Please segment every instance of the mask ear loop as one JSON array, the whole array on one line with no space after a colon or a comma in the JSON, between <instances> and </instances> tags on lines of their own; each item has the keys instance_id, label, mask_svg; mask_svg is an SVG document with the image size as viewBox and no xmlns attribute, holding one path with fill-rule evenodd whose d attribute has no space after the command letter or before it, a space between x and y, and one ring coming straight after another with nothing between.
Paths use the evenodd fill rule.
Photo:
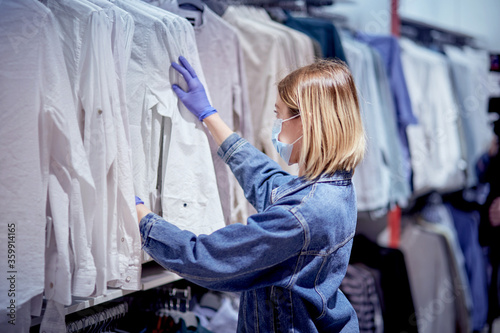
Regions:
<instances>
[{"instance_id":1,"label":"mask ear loop","mask_svg":"<svg viewBox=\"0 0 500 333\"><path fill-rule=\"evenodd\" d=\"M290 144L292 145L296 143L298 141L303 137L303 135L298 138L292 143Z\"/></svg>"},{"instance_id":2,"label":"mask ear loop","mask_svg":"<svg viewBox=\"0 0 500 333\"><path fill-rule=\"evenodd\" d=\"M298 117L302 115L300 113L296 115L289 118L285 120L283 120L280 122L284 122ZM298 141L303 137L303 135L298 138L292 143L290 144L292 145L296 143Z\"/></svg>"},{"instance_id":3,"label":"mask ear loop","mask_svg":"<svg viewBox=\"0 0 500 333\"><path fill-rule=\"evenodd\" d=\"M300 116L300 113L296 115L284 120L281 120L281 122L285 122L298 117Z\"/></svg>"}]
</instances>

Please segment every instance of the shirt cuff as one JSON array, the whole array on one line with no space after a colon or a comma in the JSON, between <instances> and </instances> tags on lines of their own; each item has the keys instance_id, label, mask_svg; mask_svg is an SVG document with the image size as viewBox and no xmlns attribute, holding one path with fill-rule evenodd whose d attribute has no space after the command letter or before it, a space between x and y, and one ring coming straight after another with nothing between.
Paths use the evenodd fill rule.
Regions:
<instances>
[{"instance_id":1,"label":"shirt cuff","mask_svg":"<svg viewBox=\"0 0 500 333\"><path fill-rule=\"evenodd\" d=\"M138 267L137 265L129 266L128 269L123 273L122 274L122 283L120 287L121 289L128 290L140 290L141 288L141 267L140 263Z\"/></svg>"},{"instance_id":2,"label":"shirt cuff","mask_svg":"<svg viewBox=\"0 0 500 333\"><path fill-rule=\"evenodd\" d=\"M237 133L233 133L221 144L217 152L217 153L223 160L223 161L227 163L227 162L234 152L240 147L247 142L246 140L240 137Z\"/></svg>"}]
</instances>

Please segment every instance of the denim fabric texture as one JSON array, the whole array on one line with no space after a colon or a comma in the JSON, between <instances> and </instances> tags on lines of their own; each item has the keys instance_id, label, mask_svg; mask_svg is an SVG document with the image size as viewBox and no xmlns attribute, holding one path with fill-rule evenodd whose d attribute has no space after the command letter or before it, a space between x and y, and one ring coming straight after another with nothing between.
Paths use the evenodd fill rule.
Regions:
<instances>
[{"instance_id":1,"label":"denim fabric texture","mask_svg":"<svg viewBox=\"0 0 500 333\"><path fill-rule=\"evenodd\" d=\"M359 332L358 323L355 311L339 287L347 269L356 225L356 196L351 180L352 172L339 171L333 175L323 175L315 180L309 181L301 177L292 176L282 170L279 165L236 134L232 134L219 148L218 154L230 167L244 190L246 197L259 213L248 217L247 224L231 224L208 235L198 235L182 230L151 212L141 220L140 227L144 249L162 266L199 285L214 290L242 292L239 313L238 332Z\"/></svg>"}]
</instances>

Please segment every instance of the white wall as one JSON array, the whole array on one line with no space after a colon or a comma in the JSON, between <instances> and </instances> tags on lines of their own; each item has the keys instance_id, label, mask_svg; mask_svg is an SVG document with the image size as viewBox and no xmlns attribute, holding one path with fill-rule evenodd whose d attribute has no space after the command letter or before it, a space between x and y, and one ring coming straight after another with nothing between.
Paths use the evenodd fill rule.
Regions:
<instances>
[{"instance_id":1,"label":"white wall","mask_svg":"<svg viewBox=\"0 0 500 333\"><path fill-rule=\"evenodd\" d=\"M400 5L399 12L401 16L410 18L436 25L453 30L462 32L466 34L471 35L479 41L481 47L500 53L500 0L400 0Z\"/></svg>"}]
</instances>

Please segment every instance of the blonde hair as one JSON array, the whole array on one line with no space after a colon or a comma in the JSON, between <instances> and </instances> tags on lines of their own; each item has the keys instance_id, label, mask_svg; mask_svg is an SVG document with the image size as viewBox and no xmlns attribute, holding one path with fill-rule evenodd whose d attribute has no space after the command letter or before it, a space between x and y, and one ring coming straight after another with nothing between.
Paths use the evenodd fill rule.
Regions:
<instances>
[{"instance_id":1,"label":"blonde hair","mask_svg":"<svg viewBox=\"0 0 500 333\"><path fill-rule=\"evenodd\" d=\"M278 83L278 92L280 97L288 107L292 115L301 114L303 134L301 153L299 163L304 169L304 176L308 179L315 179L324 173L333 174L339 170L352 171L359 164L363 157L365 150L365 138L356 90L352 76L345 63L338 60L320 60L312 64L295 70Z\"/></svg>"}]
</instances>

